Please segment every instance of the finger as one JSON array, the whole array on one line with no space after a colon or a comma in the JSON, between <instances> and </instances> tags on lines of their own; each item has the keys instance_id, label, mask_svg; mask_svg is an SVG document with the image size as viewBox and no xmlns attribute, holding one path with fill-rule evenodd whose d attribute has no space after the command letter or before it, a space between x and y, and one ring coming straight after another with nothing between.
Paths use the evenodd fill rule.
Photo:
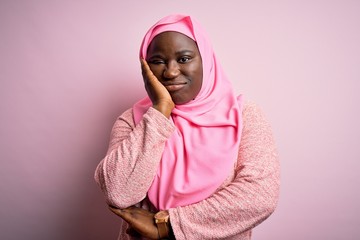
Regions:
<instances>
[{"instance_id":1,"label":"finger","mask_svg":"<svg viewBox=\"0 0 360 240\"><path fill-rule=\"evenodd\" d=\"M127 211L123 209L112 208L110 207L109 209L118 216L122 218L122 219L130 224L131 224L134 219L134 218L133 214L129 211Z\"/></svg>"},{"instance_id":2,"label":"finger","mask_svg":"<svg viewBox=\"0 0 360 240\"><path fill-rule=\"evenodd\" d=\"M129 226L126 231L127 234L133 237L141 237L141 234L135 230L135 229L130 226Z\"/></svg>"},{"instance_id":3,"label":"finger","mask_svg":"<svg viewBox=\"0 0 360 240\"><path fill-rule=\"evenodd\" d=\"M110 206L109 205L109 209L114 213L122 218L126 221L130 221L133 219L140 218L138 217L145 216L150 216L153 214L148 211L140 208L134 207L129 207L125 209L121 209Z\"/></svg>"},{"instance_id":4,"label":"finger","mask_svg":"<svg viewBox=\"0 0 360 240\"><path fill-rule=\"evenodd\" d=\"M144 73L150 71L148 70L152 71L151 70L146 60L142 58L140 60L142 69Z\"/></svg>"},{"instance_id":5,"label":"finger","mask_svg":"<svg viewBox=\"0 0 360 240\"><path fill-rule=\"evenodd\" d=\"M129 214L133 216L135 218L136 218L141 215L144 216L152 216L155 214L147 210L137 207L132 206L122 210L123 214Z\"/></svg>"},{"instance_id":6,"label":"finger","mask_svg":"<svg viewBox=\"0 0 360 240\"><path fill-rule=\"evenodd\" d=\"M142 71L143 75L147 77L149 81L156 81L157 79L156 77L151 70L150 67L145 59L142 58L140 59L141 63Z\"/></svg>"},{"instance_id":7,"label":"finger","mask_svg":"<svg viewBox=\"0 0 360 240\"><path fill-rule=\"evenodd\" d=\"M121 209L112 207L113 206L109 206L109 210L116 214L117 215L121 217L123 217L124 213L125 212Z\"/></svg>"}]
</instances>

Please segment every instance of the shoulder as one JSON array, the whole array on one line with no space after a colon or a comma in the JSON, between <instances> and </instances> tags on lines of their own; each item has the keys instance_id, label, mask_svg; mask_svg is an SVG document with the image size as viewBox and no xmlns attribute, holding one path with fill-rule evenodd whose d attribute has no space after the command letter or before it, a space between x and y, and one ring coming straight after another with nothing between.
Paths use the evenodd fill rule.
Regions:
<instances>
[{"instance_id":1,"label":"shoulder","mask_svg":"<svg viewBox=\"0 0 360 240\"><path fill-rule=\"evenodd\" d=\"M129 125L132 126L134 125L133 110L134 109L130 108L126 110L117 118L116 122L125 122Z\"/></svg>"},{"instance_id":2,"label":"shoulder","mask_svg":"<svg viewBox=\"0 0 360 240\"><path fill-rule=\"evenodd\" d=\"M246 116L261 112L263 111L261 107L256 102L249 100L245 100L242 107L242 114Z\"/></svg>"},{"instance_id":3,"label":"shoulder","mask_svg":"<svg viewBox=\"0 0 360 240\"><path fill-rule=\"evenodd\" d=\"M277 158L277 153L275 141L273 134L271 125L266 116L262 108L257 104L251 101L243 102L242 113L242 120L243 124L237 164L237 170L241 169L244 164L257 163L257 164L267 158L272 159Z\"/></svg>"},{"instance_id":4,"label":"shoulder","mask_svg":"<svg viewBox=\"0 0 360 240\"><path fill-rule=\"evenodd\" d=\"M129 120L133 119L133 108L130 108L126 110L117 118L120 119L124 119Z\"/></svg>"},{"instance_id":5,"label":"shoulder","mask_svg":"<svg viewBox=\"0 0 360 240\"><path fill-rule=\"evenodd\" d=\"M243 102L242 115L242 130L240 146L243 151L245 147L253 146L251 147L256 148L267 145L273 142L273 137L272 128L270 122L267 117L263 109L257 104L251 101Z\"/></svg>"},{"instance_id":6,"label":"shoulder","mask_svg":"<svg viewBox=\"0 0 360 240\"><path fill-rule=\"evenodd\" d=\"M242 113L242 117L245 118L250 118L257 115L262 114L263 111L259 105L253 101L246 98L241 94L237 96L237 100L241 111Z\"/></svg>"},{"instance_id":7,"label":"shoulder","mask_svg":"<svg viewBox=\"0 0 360 240\"><path fill-rule=\"evenodd\" d=\"M262 124L267 123L266 117L263 109L258 104L251 100L244 100L242 104L242 115L244 127L246 126L262 123Z\"/></svg>"}]
</instances>

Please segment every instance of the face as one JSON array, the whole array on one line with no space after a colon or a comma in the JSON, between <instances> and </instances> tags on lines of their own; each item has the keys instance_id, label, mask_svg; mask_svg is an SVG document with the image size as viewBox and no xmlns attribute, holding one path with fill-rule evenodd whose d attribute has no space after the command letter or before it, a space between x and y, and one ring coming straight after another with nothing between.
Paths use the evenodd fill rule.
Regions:
<instances>
[{"instance_id":1,"label":"face","mask_svg":"<svg viewBox=\"0 0 360 240\"><path fill-rule=\"evenodd\" d=\"M200 91L202 83L203 73L201 56L195 41L183 34L176 32L163 32L156 36L152 41L147 50L147 61L152 71L157 78L166 88L169 92L175 104L184 104L190 102L197 96Z\"/></svg>"}]
</instances>

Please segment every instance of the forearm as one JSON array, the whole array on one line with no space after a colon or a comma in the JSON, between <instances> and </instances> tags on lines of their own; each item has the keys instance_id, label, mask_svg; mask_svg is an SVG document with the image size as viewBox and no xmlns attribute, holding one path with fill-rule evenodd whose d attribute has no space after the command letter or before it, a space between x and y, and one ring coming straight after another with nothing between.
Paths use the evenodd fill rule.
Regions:
<instances>
[{"instance_id":1,"label":"forearm","mask_svg":"<svg viewBox=\"0 0 360 240\"><path fill-rule=\"evenodd\" d=\"M278 156L271 130L271 129L260 110L252 105L244 110L243 114L244 124L243 132L239 151L238 164L236 169L235 178L227 185L207 199L192 205L169 210L170 214L170 219L175 235L177 239L241 239L242 235L267 218L274 210L278 201L279 191L279 175L280 173Z\"/></svg>"},{"instance_id":2,"label":"forearm","mask_svg":"<svg viewBox=\"0 0 360 240\"><path fill-rule=\"evenodd\" d=\"M165 143L172 132L174 128L172 124L154 109L150 109L144 116L144 117L137 126L130 126L119 120L114 126L112 133L112 137L107 155L100 163L96 169L95 178L105 195L109 204L119 208L126 208L139 202L145 197L147 192L156 173Z\"/></svg>"},{"instance_id":3,"label":"forearm","mask_svg":"<svg viewBox=\"0 0 360 240\"><path fill-rule=\"evenodd\" d=\"M177 239L222 239L224 238L237 239L236 236L240 235L256 226L268 217L274 210L276 206L278 197L278 181L277 172L273 175L267 177L267 184L260 183L255 181L252 182L245 179L241 181L234 183L216 193L211 197L198 203L189 206L170 209L170 219L172 227Z\"/></svg>"}]
</instances>

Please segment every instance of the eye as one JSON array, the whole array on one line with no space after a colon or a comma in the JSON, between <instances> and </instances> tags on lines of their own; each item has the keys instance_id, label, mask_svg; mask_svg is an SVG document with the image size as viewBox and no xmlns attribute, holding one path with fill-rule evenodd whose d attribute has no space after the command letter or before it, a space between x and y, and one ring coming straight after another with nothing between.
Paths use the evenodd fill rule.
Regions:
<instances>
[{"instance_id":1,"label":"eye","mask_svg":"<svg viewBox=\"0 0 360 240\"><path fill-rule=\"evenodd\" d=\"M158 65L163 64L166 62L164 60L156 58L148 60L148 63Z\"/></svg>"},{"instance_id":2,"label":"eye","mask_svg":"<svg viewBox=\"0 0 360 240\"><path fill-rule=\"evenodd\" d=\"M191 60L191 57L187 56L181 56L183 57L179 58L178 62L181 63L185 63Z\"/></svg>"}]
</instances>

